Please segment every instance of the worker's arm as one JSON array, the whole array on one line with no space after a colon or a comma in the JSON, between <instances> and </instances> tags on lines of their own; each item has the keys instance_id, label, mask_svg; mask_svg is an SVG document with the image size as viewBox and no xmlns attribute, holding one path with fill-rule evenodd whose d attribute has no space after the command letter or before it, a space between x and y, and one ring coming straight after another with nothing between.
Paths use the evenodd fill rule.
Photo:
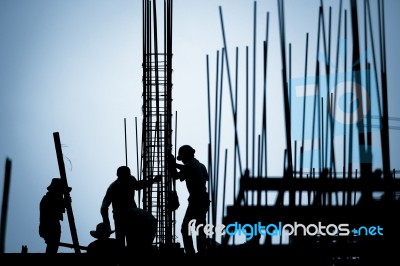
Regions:
<instances>
[{"instance_id":1,"label":"worker's arm","mask_svg":"<svg viewBox=\"0 0 400 266\"><path fill-rule=\"evenodd\" d=\"M136 190L143 189L150 186L155 183L161 181L162 178L161 175L158 175L153 178L149 178L145 180L141 180L137 181L135 178L135 188Z\"/></svg>"},{"instance_id":2,"label":"worker's arm","mask_svg":"<svg viewBox=\"0 0 400 266\"><path fill-rule=\"evenodd\" d=\"M111 227L109 217L109 207L111 204L111 202L109 194L109 189L108 189L104 198L103 199L102 204L100 210L100 211L103 221L108 227L111 231Z\"/></svg>"},{"instance_id":3,"label":"worker's arm","mask_svg":"<svg viewBox=\"0 0 400 266\"><path fill-rule=\"evenodd\" d=\"M176 180L177 179L181 180L179 181L184 181L185 179L183 175L182 176L181 172L184 169L185 165L180 164L176 163L176 161L175 157L171 154L170 154L167 159L167 164L172 178ZM180 171L177 171L178 168Z\"/></svg>"},{"instance_id":4,"label":"worker's arm","mask_svg":"<svg viewBox=\"0 0 400 266\"><path fill-rule=\"evenodd\" d=\"M177 162L175 167L180 170L181 170L185 167L184 166L183 164L179 164Z\"/></svg>"},{"instance_id":5,"label":"worker's arm","mask_svg":"<svg viewBox=\"0 0 400 266\"><path fill-rule=\"evenodd\" d=\"M177 165L176 160L174 156L175 155L169 154L171 155L168 155L166 163L169 171L171 175L172 178L177 179Z\"/></svg>"}]
</instances>

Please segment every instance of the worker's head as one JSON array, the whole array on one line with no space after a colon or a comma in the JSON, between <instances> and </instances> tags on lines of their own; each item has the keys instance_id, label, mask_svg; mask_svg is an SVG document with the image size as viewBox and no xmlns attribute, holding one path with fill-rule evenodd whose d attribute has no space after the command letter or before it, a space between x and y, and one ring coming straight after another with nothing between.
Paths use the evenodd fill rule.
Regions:
<instances>
[{"instance_id":1,"label":"worker's head","mask_svg":"<svg viewBox=\"0 0 400 266\"><path fill-rule=\"evenodd\" d=\"M120 166L117 170L117 174L115 174L119 177L127 177L131 176L131 172L129 167L125 166Z\"/></svg>"},{"instance_id":2,"label":"worker's head","mask_svg":"<svg viewBox=\"0 0 400 266\"><path fill-rule=\"evenodd\" d=\"M90 233L92 237L99 239L104 239L109 238L111 234L115 232L115 231L110 229L104 222L100 223L96 226L96 230L91 230Z\"/></svg>"},{"instance_id":3,"label":"worker's head","mask_svg":"<svg viewBox=\"0 0 400 266\"><path fill-rule=\"evenodd\" d=\"M53 178L50 185L47 188L47 190L51 192L58 193L70 192L72 189L72 188L67 186L62 180L61 178Z\"/></svg>"},{"instance_id":4,"label":"worker's head","mask_svg":"<svg viewBox=\"0 0 400 266\"><path fill-rule=\"evenodd\" d=\"M194 158L195 150L191 146L187 145L184 145L179 148L177 159L183 162L185 162L193 158Z\"/></svg>"}]
</instances>

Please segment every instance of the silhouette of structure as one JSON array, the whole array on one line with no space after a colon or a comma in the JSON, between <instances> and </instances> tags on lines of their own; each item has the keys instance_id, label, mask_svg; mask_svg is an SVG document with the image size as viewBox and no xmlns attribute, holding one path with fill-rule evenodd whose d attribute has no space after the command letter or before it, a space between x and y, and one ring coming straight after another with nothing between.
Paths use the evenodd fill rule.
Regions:
<instances>
[{"instance_id":1,"label":"silhouette of structure","mask_svg":"<svg viewBox=\"0 0 400 266\"><path fill-rule=\"evenodd\" d=\"M156 218L158 222L158 229L154 243L158 247L168 247L175 246L175 212L167 208L168 204L168 196L172 190L174 184L169 171L166 166L166 156L172 153L172 0L164 1L163 12L163 29L158 28L159 22L157 19L157 1L143 0L143 65L143 101L142 150L141 154L143 179L158 175L162 176L162 180L156 188L152 189L147 189L143 191L143 208L153 214ZM163 40L159 40L160 31L162 31Z\"/></svg>"},{"instance_id":2,"label":"silhouette of structure","mask_svg":"<svg viewBox=\"0 0 400 266\"><path fill-rule=\"evenodd\" d=\"M335 265L398 262L400 258L393 246L400 237L400 232L397 228L400 221L396 214L400 209L400 180L395 169L391 169L389 129L388 96L385 41L384 5L382 0L376 0L376 9L370 7L370 1L340 0L338 13L336 51L332 34L332 9L327 13L322 0L318 12L317 43L315 53L315 76L309 78L309 33L306 34L304 77L300 82L292 78L292 62L291 43L286 44L284 0L278 0L279 40L282 63L282 87L286 148L282 151L284 159L282 176L268 176L267 139L269 135L267 119L267 72L269 47L269 11L266 17L266 35L262 43L263 53L261 57L256 56L256 20L257 2L254 0L253 93L249 94L249 50L246 46L246 96L253 96L252 115L249 116L248 99L246 99L246 132L245 159L242 159L238 134L238 85L233 92L228 50L221 7L220 14L223 43L223 49L217 51L215 113L214 126L211 120L211 91L208 83L209 141L208 172L210 176L209 189L212 204L209 213L208 222L216 226L220 217L222 224L250 225L241 234L249 238L241 244L237 235L225 234L219 241L215 234L209 238L208 254L237 257L252 255L266 257L265 263L278 259L282 263L295 260L300 264ZM172 151L172 0L164 1L163 12L164 18L163 39L160 43L156 1L143 0L143 116L141 162L141 179L145 180L158 175L163 177L156 187L143 190L143 208L157 219L157 230L153 243L158 248L175 247L175 213L168 208L168 197L174 186L170 171L166 166L166 158ZM220 194L219 166L221 126L222 80L227 78L233 119L234 146L233 151L233 201L231 205L225 204L227 156L225 149L225 172L222 198ZM256 59L262 58L263 70L261 133L256 135L256 105ZM303 88L302 100L296 105L294 98L296 85ZM379 142L381 154L372 152L373 141ZM373 165L373 157L381 157L381 168ZM370 52L370 56L361 57L360 48ZM309 92L307 88L311 83L313 88L312 97L305 97ZM373 25L372 10L377 13L377 25ZM207 77L209 82L209 58L207 54ZM334 140L338 130L343 141ZM339 108L337 102L344 97L343 106ZM344 85L343 92L338 91L339 83ZM371 136L375 127L378 138ZM237 47L236 52L236 70L239 51ZM63 244L72 248L78 245ZM357 99L359 107L353 106ZM236 176L241 179L236 185ZM217 211L222 204L222 213Z\"/></svg>"},{"instance_id":3,"label":"silhouette of structure","mask_svg":"<svg viewBox=\"0 0 400 266\"><path fill-rule=\"evenodd\" d=\"M269 20L269 12L266 18L266 37L263 41L263 86L262 127L256 147L255 118L255 62L257 57L255 52L256 28L256 2L254 2L253 105L253 118L249 117L246 108L246 166L243 171L237 131L237 92L232 92L229 60L221 7L220 13L223 42L223 50L217 52L217 80L228 79L234 125L233 171L234 175L234 203L226 208L226 214L222 211L222 224L248 225L247 230L237 229L249 239L243 244L235 244L238 235L227 234L221 237L222 244L218 249L221 253L256 255L284 259L287 254L300 261L311 263L316 261L320 265L333 265L352 262L398 261L398 255L391 248L400 235L396 227L400 220L393 215L400 210L400 181L396 176L396 170L390 168L389 122L387 91L384 10L383 1L377 1L378 39L374 39L370 4L368 0L364 1L361 10L357 0L347 0L351 25L348 25L348 11L340 0L338 16L336 63L331 64L332 36L331 6L328 18L322 1L319 9L315 69L314 90L311 97L307 97L306 87L311 82L307 80L308 48L308 32L306 38L305 76L300 83L291 77L291 44L286 45L285 30L284 1L278 0L279 35L282 64L282 84L286 148L283 152L284 156L283 175L274 177L267 174L267 138L266 103ZM218 216L217 209L219 169L220 107L217 103L222 101L222 83L216 87L215 135L211 134L210 88L208 84L209 106L209 169L212 173L211 189L213 201L211 223L215 225ZM295 85L304 87L303 100L297 105L293 102ZM373 121L378 122L379 141L372 137ZM373 169L373 157L381 156L382 168ZM372 152L373 139L380 144L381 154ZM371 53L371 57L362 57L360 51L362 46ZM335 139L338 130L342 130L343 142L339 143ZM246 47L246 81L248 78L248 47ZM248 121L253 121L253 134L248 133ZM236 170L240 177L239 189L236 190ZM344 111L340 110L337 102L344 99ZM292 117L297 113L302 114L296 118L302 122L298 123ZM248 143L253 140L253 149L249 152ZM209 77L209 59L207 54L207 77ZM344 90L340 93L338 83L344 84ZM309 153L305 152L306 142L310 143ZM343 152L343 161L338 160L339 151ZM377 60L375 50L378 46L380 56ZM252 166L248 161L249 155L253 155ZM339 53L343 53L343 62L339 62ZM340 41L343 37L345 43L340 49ZM303 132L298 136L293 136L295 131ZM361 13L364 20L363 24L359 23ZM236 48L236 65L238 61L238 48ZM223 77L223 70L227 70L227 77ZM225 199L226 178L223 185ZM246 97L250 93L246 85ZM296 146L301 141L300 149ZM310 131L309 137L305 132Z\"/></svg>"}]
</instances>

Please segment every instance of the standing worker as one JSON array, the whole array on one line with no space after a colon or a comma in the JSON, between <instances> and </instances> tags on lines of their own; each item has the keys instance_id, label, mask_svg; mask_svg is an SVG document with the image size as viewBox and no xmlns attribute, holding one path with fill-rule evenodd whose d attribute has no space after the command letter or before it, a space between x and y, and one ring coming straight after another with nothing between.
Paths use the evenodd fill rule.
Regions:
<instances>
[{"instance_id":1,"label":"standing worker","mask_svg":"<svg viewBox=\"0 0 400 266\"><path fill-rule=\"evenodd\" d=\"M47 245L46 249L46 253L53 254L58 252L60 242L61 234L61 223L59 222L63 220L63 214L65 213L66 201L68 199L64 199L64 192L69 192L73 189L65 185L60 178L53 178L50 185L47 188L48 192L43 196L40 202L40 215L39 234L45 241Z\"/></svg>"},{"instance_id":2,"label":"standing worker","mask_svg":"<svg viewBox=\"0 0 400 266\"><path fill-rule=\"evenodd\" d=\"M110 184L103 199L100 211L104 222L110 231L111 229L108 211L110 205L112 205L115 230L115 235L121 249L124 249L126 241L128 228L126 228L125 223L126 212L133 208L137 208L137 205L135 201L135 191L149 187L154 183L161 181L161 176L157 176L153 179L145 180L138 180L133 176L131 174L130 168L126 166L120 166L117 170L117 179Z\"/></svg>"},{"instance_id":3,"label":"standing worker","mask_svg":"<svg viewBox=\"0 0 400 266\"><path fill-rule=\"evenodd\" d=\"M181 181L186 181L186 185L189 195L188 200L188 204L185 215L182 222L181 229L183 243L186 254L190 255L195 254L192 235L189 232L189 222L194 219L196 221L196 225L201 224L206 224L206 215L208 211L210 203L209 196L206 185L209 178L207 170L204 164L200 163L195 157L195 149L188 145L184 145L179 148L177 160L181 160L183 164L177 164L173 155L170 155L168 163L171 175L174 179L178 179ZM197 253L201 255L206 252L206 236L203 230L199 230L198 234L196 237L197 249Z\"/></svg>"}]
</instances>

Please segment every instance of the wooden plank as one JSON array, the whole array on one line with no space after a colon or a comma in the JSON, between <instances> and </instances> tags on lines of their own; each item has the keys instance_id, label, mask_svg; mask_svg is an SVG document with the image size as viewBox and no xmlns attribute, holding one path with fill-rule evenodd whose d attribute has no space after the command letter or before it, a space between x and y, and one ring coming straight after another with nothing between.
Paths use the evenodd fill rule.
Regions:
<instances>
[{"instance_id":1,"label":"wooden plank","mask_svg":"<svg viewBox=\"0 0 400 266\"><path fill-rule=\"evenodd\" d=\"M70 228L72 240L73 242L75 253L80 253L81 251L80 250L78 238L72 209L71 200L70 194L68 190L65 190L64 194L64 198L66 201L66 209ZM68 184L66 175L64 162L63 157L59 132L54 132L53 134L58 163L60 175L61 180L63 180L65 186L68 187Z\"/></svg>"}]
</instances>

